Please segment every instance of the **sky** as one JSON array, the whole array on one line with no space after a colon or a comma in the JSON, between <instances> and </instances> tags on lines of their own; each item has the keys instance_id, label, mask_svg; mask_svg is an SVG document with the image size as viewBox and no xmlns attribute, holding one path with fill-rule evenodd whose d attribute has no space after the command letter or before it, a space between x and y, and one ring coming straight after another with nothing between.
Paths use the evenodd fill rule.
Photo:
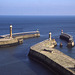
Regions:
<instances>
[{"instance_id":1,"label":"sky","mask_svg":"<svg viewBox=\"0 0 75 75\"><path fill-rule=\"evenodd\" d=\"M0 0L0 15L75 15L75 0Z\"/></svg>"}]
</instances>

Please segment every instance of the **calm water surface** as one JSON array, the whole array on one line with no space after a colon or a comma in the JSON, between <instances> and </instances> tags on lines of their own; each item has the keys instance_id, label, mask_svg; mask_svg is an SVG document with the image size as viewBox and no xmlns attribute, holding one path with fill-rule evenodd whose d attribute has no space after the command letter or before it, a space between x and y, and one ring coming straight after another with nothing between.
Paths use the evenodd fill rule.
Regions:
<instances>
[{"instance_id":1,"label":"calm water surface","mask_svg":"<svg viewBox=\"0 0 75 75\"><path fill-rule=\"evenodd\" d=\"M63 31L72 35L75 41L75 16L0 16L0 35L7 34L9 34L9 27L11 23L13 26L13 33L20 32L30 31L34 31L38 29L39 29L41 36L39 38L35 38L25 39L23 44L17 46L6 48L0 48L0 75L55 75L45 67L42 65L30 59L29 59L28 55L30 47L31 46L46 39L48 39L48 33L51 32L52 32L52 38L56 39L57 43L56 49L58 49L64 53L75 59L75 47L71 48L73 49L68 49L66 46L67 44L68 43L59 39L59 35L61 34L61 30L63 29ZM63 48L60 48L59 45L61 41L63 44Z\"/></svg>"}]
</instances>

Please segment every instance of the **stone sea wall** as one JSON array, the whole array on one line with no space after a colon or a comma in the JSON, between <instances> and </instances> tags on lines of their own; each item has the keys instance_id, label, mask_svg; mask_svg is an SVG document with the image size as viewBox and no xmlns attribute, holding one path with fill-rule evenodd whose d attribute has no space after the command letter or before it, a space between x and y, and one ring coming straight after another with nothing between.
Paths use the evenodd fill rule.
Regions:
<instances>
[{"instance_id":1,"label":"stone sea wall","mask_svg":"<svg viewBox=\"0 0 75 75\"><path fill-rule=\"evenodd\" d=\"M68 42L67 47L74 47L74 43L73 36L70 35L66 33L62 33L60 36L60 38L67 41Z\"/></svg>"},{"instance_id":2,"label":"stone sea wall","mask_svg":"<svg viewBox=\"0 0 75 75\"><path fill-rule=\"evenodd\" d=\"M38 62L42 62L44 64L49 68L51 68L57 73L60 75L75 75L75 70L74 66L75 64L75 60L61 52L53 48L51 47L53 46L49 46L52 44L47 45L49 41L50 40L46 40L44 41L39 43L35 45L30 48L29 57L33 58L34 59L38 60Z\"/></svg>"},{"instance_id":3,"label":"stone sea wall","mask_svg":"<svg viewBox=\"0 0 75 75\"><path fill-rule=\"evenodd\" d=\"M22 39L20 38L24 39L36 37L39 37L40 35L40 33L36 34L32 34L24 35L16 36L13 38Z\"/></svg>"},{"instance_id":4,"label":"stone sea wall","mask_svg":"<svg viewBox=\"0 0 75 75\"><path fill-rule=\"evenodd\" d=\"M39 37L40 35L39 31L38 33L33 33L22 35L16 36L12 36L12 38L11 38L8 36L4 38L0 39L0 47L7 47L11 46L18 45L22 43L23 43L23 39L31 38L35 37Z\"/></svg>"},{"instance_id":5,"label":"stone sea wall","mask_svg":"<svg viewBox=\"0 0 75 75\"><path fill-rule=\"evenodd\" d=\"M11 39L3 39L3 41L0 41L0 47L6 47L18 45L22 43L23 43L23 39L19 39L13 38Z\"/></svg>"}]
</instances>

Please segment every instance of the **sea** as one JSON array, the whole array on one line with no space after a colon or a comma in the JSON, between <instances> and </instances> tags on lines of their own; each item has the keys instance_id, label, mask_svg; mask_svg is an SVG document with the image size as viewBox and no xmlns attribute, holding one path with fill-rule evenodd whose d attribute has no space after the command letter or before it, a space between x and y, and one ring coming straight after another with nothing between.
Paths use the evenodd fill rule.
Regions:
<instances>
[{"instance_id":1,"label":"sea","mask_svg":"<svg viewBox=\"0 0 75 75\"><path fill-rule=\"evenodd\" d=\"M53 71L48 69L48 68L41 64L35 61L30 58L29 58L28 54L30 50L30 47L35 44L40 42L49 38L49 32L53 33L52 34L52 39L55 39L57 42L57 46L55 48L67 55L73 58L74 60L75 58L75 47L71 48L67 48L66 45L67 47L67 42L63 40L59 39L61 32L62 29L64 33L67 33L73 36L74 41L75 43L75 16L72 15L68 16L49 16L51 15L47 16L46 15L44 16L38 16L18 15L20 16L16 15L0 15L0 35L9 34L10 32L10 24L12 24L13 28L13 33L26 32L30 31L34 31L39 30L40 32L40 37L25 39L24 40L23 44L16 46L4 48L0 48L0 75L55 75ZM63 46L64 47L60 48L60 46L59 46L62 41Z\"/></svg>"}]
</instances>

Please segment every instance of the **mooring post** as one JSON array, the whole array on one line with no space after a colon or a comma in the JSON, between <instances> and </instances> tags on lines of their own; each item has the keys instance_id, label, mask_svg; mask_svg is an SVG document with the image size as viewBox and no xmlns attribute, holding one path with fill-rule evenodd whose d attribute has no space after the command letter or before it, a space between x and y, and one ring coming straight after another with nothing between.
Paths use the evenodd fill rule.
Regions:
<instances>
[{"instance_id":1,"label":"mooring post","mask_svg":"<svg viewBox=\"0 0 75 75\"><path fill-rule=\"evenodd\" d=\"M49 39L51 42L51 31L49 34Z\"/></svg>"},{"instance_id":2,"label":"mooring post","mask_svg":"<svg viewBox=\"0 0 75 75\"><path fill-rule=\"evenodd\" d=\"M10 38L12 38L12 25L10 25Z\"/></svg>"}]
</instances>

